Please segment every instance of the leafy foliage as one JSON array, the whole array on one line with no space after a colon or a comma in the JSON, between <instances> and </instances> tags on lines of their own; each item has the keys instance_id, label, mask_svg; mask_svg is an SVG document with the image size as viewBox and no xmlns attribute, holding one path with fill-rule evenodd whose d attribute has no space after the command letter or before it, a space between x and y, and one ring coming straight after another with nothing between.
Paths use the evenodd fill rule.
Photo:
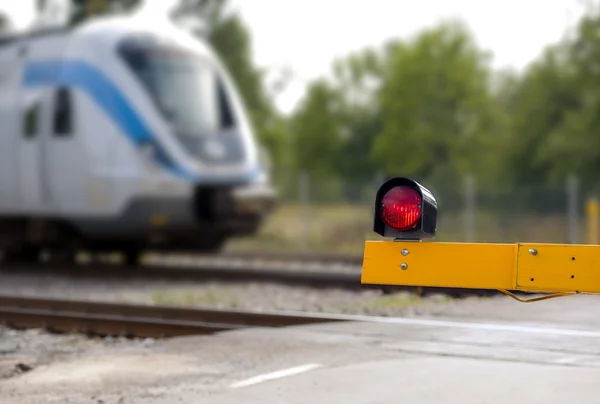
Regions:
<instances>
[{"instance_id":1,"label":"leafy foliage","mask_svg":"<svg viewBox=\"0 0 600 404\"><path fill-rule=\"evenodd\" d=\"M426 31L413 42L396 46L390 56L389 70L384 77L385 83L382 89L380 102L383 118L383 131L374 144L373 156L383 163L383 167L388 173L427 177L443 172L458 173L473 169L476 162L476 154L482 139L492 134L493 130L490 115L491 102L487 89L488 74L483 56L472 42L468 34L462 27L449 24Z\"/></svg>"},{"instance_id":2,"label":"leafy foliage","mask_svg":"<svg viewBox=\"0 0 600 404\"><path fill-rule=\"evenodd\" d=\"M76 25L89 18L110 13L122 12L131 10L136 7L141 3L141 0L69 0L70 6L70 12L68 20L68 25ZM36 9L41 13L49 4L49 0L36 0Z\"/></svg>"}]
</instances>

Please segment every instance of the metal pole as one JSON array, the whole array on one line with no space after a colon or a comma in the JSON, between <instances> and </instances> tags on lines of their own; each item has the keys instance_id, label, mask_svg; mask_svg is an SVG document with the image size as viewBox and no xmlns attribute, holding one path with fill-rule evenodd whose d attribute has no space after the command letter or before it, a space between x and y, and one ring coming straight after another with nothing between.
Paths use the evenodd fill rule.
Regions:
<instances>
[{"instance_id":1,"label":"metal pole","mask_svg":"<svg viewBox=\"0 0 600 404\"><path fill-rule=\"evenodd\" d=\"M474 242L476 234L475 229L476 198L476 188L474 175L470 174L465 177L464 185L465 197L464 203L465 201L464 222L465 236L467 242Z\"/></svg>"},{"instance_id":2,"label":"metal pole","mask_svg":"<svg viewBox=\"0 0 600 404\"><path fill-rule=\"evenodd\" d=\"M579 186L577 177L570 175L567 179L566 187L567 197L567 243L572 244L576 244L578 240L579 227L578 212L578 200Z\"/></svg>"},{"instance_id":3,"label":"metal pole","mask_svg":"<svg viewBox=\"0 0 600 404\"><path fill-rule=\"evenodd\" d=\"M299 191L301 210L301 217L300 217L302 229L302 248L304 251L308 250L309 226L309 177L306 171L301 171L299 178Z\"/></svg>"}]
</instances>

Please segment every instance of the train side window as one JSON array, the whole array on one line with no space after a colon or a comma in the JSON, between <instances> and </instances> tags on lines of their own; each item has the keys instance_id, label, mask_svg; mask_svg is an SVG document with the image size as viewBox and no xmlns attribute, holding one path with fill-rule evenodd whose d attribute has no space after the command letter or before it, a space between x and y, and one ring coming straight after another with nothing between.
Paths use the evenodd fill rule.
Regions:
<instances>
[{"instance_id":1,"label":"train side window","mask_svg":"<svg viewBox=\"0 0 600 404\"><path fill-rule=\"evenodd\" d=\"M39 103L35 103L25 111L24 117L23 128L23 133L25 137L30 139L36 136L38 125Z\"/></svg>"},{"instance_id":2,"label":"train side window","mask_svg":"<svg viewBox=\"0 0 600 404\"><path fill-rule=\"evenodd\" d=\"M218 89L219 108L220 114L220 123L221 129L228 129L235 126L235 122L233 112L226 94L224 86L220 79L217 83Z\"/></svg>"},{"instance_id":3,"label":"train side window","mask_svg":"<svg viewBox=\"0 0 600 404\"><path fill-rule=\"evenodd\" d=\"M72 134L73 126L73 118L71 98L70 91L66 88L62 87L57 90L55 100L55 106L53 120L53 124L54 134L57 136L68 136Z\"/></svg>"}]
</instances>

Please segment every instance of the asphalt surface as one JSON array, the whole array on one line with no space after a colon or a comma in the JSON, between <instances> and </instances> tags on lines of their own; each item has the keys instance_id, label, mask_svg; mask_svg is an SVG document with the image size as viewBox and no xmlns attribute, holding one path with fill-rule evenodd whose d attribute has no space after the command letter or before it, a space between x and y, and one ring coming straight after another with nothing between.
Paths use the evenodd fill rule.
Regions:
<instances>
[{"instance_id":1,"label":"asphalt surface","mask_svg":"<svg viewBox=\"0 0 600 404\"><path fill-rule=\"evenodd\" d=\"M179 338L133 349L125 347L72 356L37 367L23 374L0 381L0 401L18 404L71 402L84 403L145 403L154 404L189 403L225 404L242 403L462 403L498 403L515 402L540 403L600 403L600 296L573 296L554 300L525 304L503 297L450 304L425 317L397 317L378 320L304 326L284 329L254 329L203 337Z\"/></svg>"}]
</instances>

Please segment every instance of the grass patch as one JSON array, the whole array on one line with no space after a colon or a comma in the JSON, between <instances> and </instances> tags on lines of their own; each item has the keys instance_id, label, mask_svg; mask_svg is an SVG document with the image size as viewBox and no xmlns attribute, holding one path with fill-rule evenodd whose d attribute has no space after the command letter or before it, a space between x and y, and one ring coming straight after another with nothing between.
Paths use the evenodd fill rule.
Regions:
<instances>
[{"instance_id":1,"label":"grass patch","mask_svg":"<svg viewBox=\"0 0 600 404\"><path fill-rule=\"evenodd\" d=\"M257 251L343 253L358 255L363 254L365 240L383 240L372 231L372 206L343 204L337 205L310 205L307 210L296 204L282 204L269 216L256 236L231 240L226 248L230 251ZM537 215L531 212L513 213L494 211L479 210L476 215L475 242L529 242L566 243L567 223L564 215ZM463 242L468 241L465 229L463 213L459 211L453 212L441 211L438 220L438 232L435 241L446 241ZM585 226L581 225L580 240L585 240Z\"/></svg>"},{"instance_id":2,"label":"grass patch","mask_svg":"<svg viewBox=\"0 0 600 404\"><path fill-rule=\"evenodd\" d=\"M232 308L236 308L240 307L240 303L236 298L225 293L215 291L197 292L196 293L190 292L168 292L160 291L152 294L152 300L154 304L161 305L188 306L206 305Z\"/></svg>"},{"instance_id":3,"label":"grass patch","mask_svg":"<svg viewBox=\"0 0 600 404\"><path fill-rule=\"evenodd\" d=\"M416 294L399 293L397 294L387 295L379 297L373 300L362 303L360 307L367 308L390 308L405 307L422 305L426 303L426 302L423 298Z\"/></svg>"},{"instance_id":4,"label":"grass patch","mask_svg":"<svg viewBox=\"0 0 600 404\"><path fill-rule=\"evenodd\" d=\"M234 240L227 246L233 250L288 251L292 252L311 251L361 254L365 238L371 237L370 232L371 222L370 211L369 207L348 205L334 206L311 206L306 212L301 206L289 204L281 206L271 214L262 227L257 236Z\"/></svg>"}]
</instances>

